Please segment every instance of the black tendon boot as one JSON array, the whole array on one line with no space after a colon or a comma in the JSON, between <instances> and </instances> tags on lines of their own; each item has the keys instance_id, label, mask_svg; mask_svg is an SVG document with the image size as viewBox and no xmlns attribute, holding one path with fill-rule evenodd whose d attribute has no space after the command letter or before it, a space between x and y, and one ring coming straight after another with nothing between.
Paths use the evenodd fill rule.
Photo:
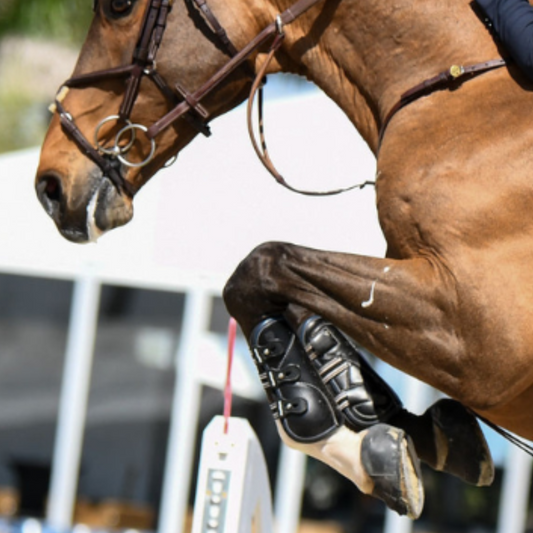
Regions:
<instances>
[{"instance_id":1,"label":"black tendon boot","mask_svg":"<svg viewBox=\"0 0 533 533\"><path fill-rule=\"evenodd\" d=\"M357 432L381 422L385 422L402 409L402 405L398 397L388 385L371 367L354 345L334 326L320 317L314 316L303 323L300 329L299 337L315 369L340 410L345 416L347 425Z\"/></svg>"},{"instance_id":2,"label":"black tendon boot","mask_svg":"<svg viewBox=\"0 0 533 533\"><path fill-rule=\"evenodd\" d=\"M342 425L342 421L335 407L331 402L315 371L306 359L305 354L292 330L283 318L268 318L255 327L249 339L253 357L259 372L259 376L265 389L274 419L280 422L286 434L296 442L316 442L327 437Z\"/></svg>"},{"instance_id":3,"label":"black tendon boot","mask_svg":"<svg viewBox=\"0 0 533 533\"><path fill-rule=\"evenodd\" d=\"M403 409L398 398L385 382L373 371L357 348L334 325L315 315L301 325L300 338L319 375L346 418L348 424L356 430L381 422L386 421L393 426L401 428L412 438L418 457L434 469L446 472L474 485L488 485L493 481L494 469L490 452L475 416L458 402L449 399L438 401L421 416L414 415Z\"/></svg>"},{"instance_id":4,"label":"black tendon boot","mask_svg":"<svg viewBox=\"0 0 533 533\"><path fill-rule=\"evenodd\" d=\"M349 387L344 389L348 394L344 402L338 397L341 391L326 387L320 374L320 366L310 361L297 337L283 317L267 318L256 326L250 335L250 347L278 427L300 448L329 464L354 481L355 475L350 473L350 466L356 463L350 444L358 439L345 437L373 425L360 441L361 464L373 484L372 495L383 500L391 509L416 519L420 514L423 504L423 488L420 476L418 459L410 440L403 430L384 424L375 425L381 415L385 416L399 409L399 402L386 386L376 383L372 390L378 400L375 407L371 395L358 379L359 386L355 394L351 394L356 387L353 379L356 372L350 371ZM352 402L353 395L358 402Z\"/></svg>"}]
</instances>

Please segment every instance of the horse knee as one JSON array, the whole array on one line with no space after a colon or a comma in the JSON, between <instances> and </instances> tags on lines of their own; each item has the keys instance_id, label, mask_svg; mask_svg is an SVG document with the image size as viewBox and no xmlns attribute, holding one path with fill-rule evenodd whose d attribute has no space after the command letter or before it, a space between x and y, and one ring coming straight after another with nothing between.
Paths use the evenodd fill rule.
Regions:
<instances>
[{"instance_id":1,"label":"horse knee","mask_svg":"<svg viewBox=\"0 0 533 533\"><path fill-rule=\"evenodd\" d=\"M278 280L281 270L281 265L288 252L289 244L274 242L267 242L256 247L238 266L225 285L223 292L223 298L229 313L239 321L242 315L248 315L251 311L266 313L274 305L273 300L277 294Z\"/></svg>"},{"instance_id":2,"label":"horse knee","mask_svg":"<svg viewBox=\"0 0 533 533\"><path fill-rule=\"evenodd\" d=\"M239 301L243 294L261 291L265 285L269 284L272 278L273 264L274 258L276 254L276 243L265 243L258 246L243 260L240 263L227 282L224 288L223 295L226 305L230 305L237 299Z\"/></svg>"}]
</instances>

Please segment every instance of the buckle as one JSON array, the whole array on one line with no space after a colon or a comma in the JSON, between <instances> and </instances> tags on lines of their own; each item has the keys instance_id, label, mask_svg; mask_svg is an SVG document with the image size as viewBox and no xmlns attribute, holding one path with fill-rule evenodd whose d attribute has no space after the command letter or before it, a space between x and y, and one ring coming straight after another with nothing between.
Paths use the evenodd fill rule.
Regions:
<instances>
[{"instance_id":1,"label":"buckle","mask_svg":"<svg viewBox=\"0 0 533 533\"><path fill-rule=\"evenodd\" d=\"M306 399L302 398L295 398L290 400L284 399L278 400L277 404L273 404L277 412L279 419L283 419L289 416L294 415L301 415L305 414L308 410L308 403ZM271 404L271 408L273 411L273 407Z\"/></svg>"}]
</instances>

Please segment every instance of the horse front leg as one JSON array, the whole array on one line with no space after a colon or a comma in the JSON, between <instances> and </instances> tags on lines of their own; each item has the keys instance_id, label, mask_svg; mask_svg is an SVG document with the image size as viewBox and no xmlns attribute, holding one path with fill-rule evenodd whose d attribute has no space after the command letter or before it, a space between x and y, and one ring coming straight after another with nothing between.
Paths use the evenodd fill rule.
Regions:
<instances>
[{"instance_id":1,"label":"horse front leg","mask_svg":"<svg viewBox=\"0 0 533 533\"><path fill-rule=\"evenodd\" d=\"M380 416L384 417L400 409L400 404L393 392L372 376L370 366L362 367L362 361L347 361L346 350L350 348L345 338L340 336L319 317L313 317L304 331L309 335L309 344L298 337L282 315L265 318L250 333L249 344L279 432L285 443L325 462L350 479L363 491L382 499L391 509L416 519L420 515L423 504L423 490L416 452L404 430L380 423ZM375 396L369 394L362 377L363 371L366 375L366 384L373 383Z\"/></svg>"},{"instance_id":2,"label":"horse front leg","mask_svg":"<svg viewBox=\"0 0 533 533\"><path fill-rule=\"evenodd\" d=\"M417 329L421 338L433 331L445 336L442 320L447 299L440 295L442 282L426 271L427 284L423 283L424 262L400 262L317 251L280 243L270 243L258 247L241 264L228 282L224 295L228 310L239 322L250 343L255 361L262 376L281 436L286 442L322 460L352 480L363 492L375 494L398 512L415 516L420 513L423 500L421 482L407 432L413 437L418 452L432 467L448 471L474 484L489 484L493 475L490 454L475 418L459 404L450 400L440 401L419 418L402 409L394 393L370 368L357 348L338 330L338 326L366 348L413 375L417 375L417 366L409 366L409 355L421 348L413 343ZM443 339L437 346L449 347Z\"/></svg>"},{"instance_id":3,"label":"horse front leg","mask_svg":"<svg viewBox=\"0 0 533 533\"><path fill-rule=\"evenodd\" d=\"M312 315L318 315L329 321L365 348L389 364L438 388L455 398L464 399L470 387L460 378L463 374L462 363L464 349L460 334L460 320L457 316L457 296L453 278L435 261L423 258L403 260L383 259L346 254L320 251L284 243L266 243L256 248L238 267L227 283L224 292L225 303L229 311L238 321L247 338L259 322L271 316L284 315L295 328Z\"/></svg>"}]
</instances>

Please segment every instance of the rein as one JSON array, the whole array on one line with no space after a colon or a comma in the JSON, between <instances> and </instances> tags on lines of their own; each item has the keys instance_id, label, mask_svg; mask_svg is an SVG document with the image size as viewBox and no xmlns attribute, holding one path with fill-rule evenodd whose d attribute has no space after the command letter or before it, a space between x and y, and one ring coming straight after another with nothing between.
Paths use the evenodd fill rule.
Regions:
<instances>
[{"instance_id":1,"label":"rein","mask_svg":"<svg viewBox=\"0 0 533 533\"><path fill-rule=\"evenodd\" d=\"M345 188L322 192L300 190L289 185L275 167L269 156L263 129L263 100L262 89L268 66L285 38L284 27L290 24L312 7L324 0L298 0L281 14L241 50L237 50L205 0L192 0L230 59L198 89L191 93L178 83L172 88L156 70L156 55L162 41L168 17L174 0L150 0L145 13L138 41L133 54L131 64L70 77L63 85L56 97L55 104L64 131L78 146L84 154L94 162L118 189L132 197L135 192L135 187L125 180L121 172L121 166L140 168L151 162L156 152L155 138L182 117L200 133L209 136L211 132L207 123L211 116L200 102L239 68L243 68L253 81L248 103L247 114L248 129L254 150L265 167L279 183L293 192L313 196L333 195L374 183L368 181ZM95 130L93 144L86 138L62 104L66 88L86 87L96 82L126 78L126 90L118 114L109 116L100 121ZM440 89L448 88L456 83L505 65L505 60L497 59L464 67L456 65L422 82L404 93L385 117L379 132L378 151L388 124L399 110L418 99ZM142 77L147 77L167 99L170 110L149 127L131 122L130 117L139 93ZM142 162L132 162L126 157L140 132L150 141L150 152ZM98 138L101 127L115 120L120 128L111 146L103 145ZM247 59L270 41L270 45L265 62L256 74ZM252 124L252 109L257 93L258 97L259 131L260 141L256 139ZM98 7L98 0L94 1L94 9Z\"/></svg>"}]
</instances>

